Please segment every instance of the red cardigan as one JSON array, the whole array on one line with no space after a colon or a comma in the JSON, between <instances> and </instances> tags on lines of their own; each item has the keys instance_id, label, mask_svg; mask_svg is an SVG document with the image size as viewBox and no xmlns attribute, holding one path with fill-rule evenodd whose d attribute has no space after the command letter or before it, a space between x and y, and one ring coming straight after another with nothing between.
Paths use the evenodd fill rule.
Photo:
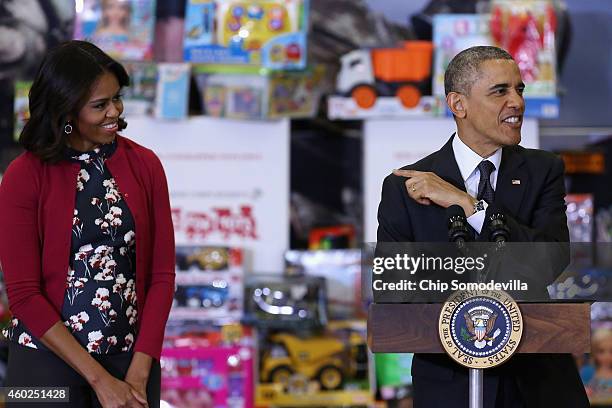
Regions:
<instances>
[{"instance_id":1,"label":"red cardigan","mask_svg":"<svg viewBox=\"0 0 612 408\"><path fill-rule=\"evenodd\" d=\"M4 275L10 309L14 316L21 320L33 335L40 338L58 321L62 320L60 315L65 292L71 241L73 212L75 205L77 176L81 165L66 160L56 164L44 163L29 151L14 160L8 168L0 184L0 265ZM161 162L153 152L124 137L117 136L117 149L106 163L134 217L136 228L136 289L139 313L137 338L134 349L159 359L167 320L174 293L175 263L174 233L171 216L167 183Z\"/></svg>"}]
</instances>

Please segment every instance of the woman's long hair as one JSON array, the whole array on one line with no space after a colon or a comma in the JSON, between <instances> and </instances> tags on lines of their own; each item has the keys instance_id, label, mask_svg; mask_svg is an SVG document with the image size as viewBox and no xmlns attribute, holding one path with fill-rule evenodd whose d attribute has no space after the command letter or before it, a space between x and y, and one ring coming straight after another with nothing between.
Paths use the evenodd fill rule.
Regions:
<instances>
[{"instance_id":1,"label":"woman's long hair","mask_svg":"<svg viewBox=\"0 0 612 408\"><path fill-rule=\"evenodd\" d=\"M18 141L26 150L30 151L46 162L55 163L63 159L68 137L64 130L68 116L76 118L90 96L93 86L102 74L109 72L115 75L121 88L129 85L129 77L124 67L93 44L83 41L73 40L61 44L50 51L43 60L29 93L29 102L30 118L25 125ZM119 130L123 130L127 124L124 120L119 119Z\"/></svg>"}]
</instances>

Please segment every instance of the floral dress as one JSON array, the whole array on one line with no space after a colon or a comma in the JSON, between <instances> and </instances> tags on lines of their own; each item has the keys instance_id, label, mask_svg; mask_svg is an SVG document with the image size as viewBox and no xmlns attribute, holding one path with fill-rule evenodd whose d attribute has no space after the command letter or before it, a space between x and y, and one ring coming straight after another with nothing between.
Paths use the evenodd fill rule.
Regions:
<instances>
[{"instance_id":1,"label":"floral dress","mask_svg":"<svg viewBox=\"0 0 612 408\"><path fill-rule=\"evenodd\" d=\"M71 252L67 274L65 295L61 315L65 324L79 343L91 353L112 354L131 351L135 339L138 314L135 286L135 227L134 220L117 184L104 163L116 150L116 141L86 153L68 149L69 160L80 162L81 166L76 182L76 197L72 228ZM45 350L44 345L30 333L23 323L14 317L3 331L5 337L24 346Z\"/></svg>"}]
</instances>

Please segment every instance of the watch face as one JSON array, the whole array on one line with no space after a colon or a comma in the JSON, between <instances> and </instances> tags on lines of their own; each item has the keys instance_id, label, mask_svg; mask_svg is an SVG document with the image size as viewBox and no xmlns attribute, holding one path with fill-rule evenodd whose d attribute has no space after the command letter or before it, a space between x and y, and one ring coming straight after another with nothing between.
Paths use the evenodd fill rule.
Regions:
<instances>
[{"instance_id":1,"label":"watch face","mask_svg":"<svg viewBox=\"0 0 612 408\"><path fill-rule=\"evenodd\" d=\"M474 213L478 212L479 211L483 211L485 209L484 206L484 202L481 200L474 204Z\"/></svg>"}]
</instances>

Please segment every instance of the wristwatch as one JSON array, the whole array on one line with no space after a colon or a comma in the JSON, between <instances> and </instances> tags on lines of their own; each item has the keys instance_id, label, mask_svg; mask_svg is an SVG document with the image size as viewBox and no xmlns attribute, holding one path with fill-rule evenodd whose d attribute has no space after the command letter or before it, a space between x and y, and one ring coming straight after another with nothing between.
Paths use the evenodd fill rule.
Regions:
<instances>
[{"instance_id":1,"label":"wristwatch","mask_svg":"<svg viewBox=\"0 0 612 408\"><path fill-rule=\"evenodd\" d=\"M478 200L480 201L475 202L473 208L473 214L474 214L480 211L484 211L486 209L485 206L485 201L483 200Z\"/></svg>"}]
</instances>

